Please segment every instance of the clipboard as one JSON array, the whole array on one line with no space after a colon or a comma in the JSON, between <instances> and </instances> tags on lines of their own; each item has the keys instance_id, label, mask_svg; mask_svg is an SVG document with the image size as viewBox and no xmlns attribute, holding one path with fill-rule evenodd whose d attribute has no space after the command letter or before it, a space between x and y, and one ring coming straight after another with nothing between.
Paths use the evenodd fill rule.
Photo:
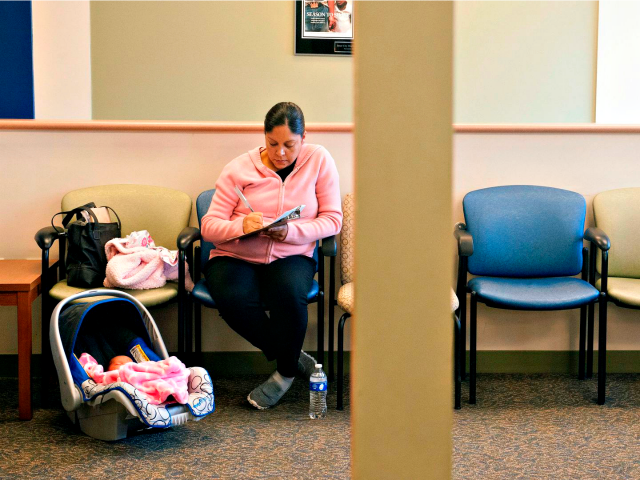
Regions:
<instances>
[{"instance_id":1,"label":"clipboard","mask_svg":"<svg viewBox=\"0 0 640 480\"><path fill-rule=\"evenodd\" d=\"M237 240L256 235L262 232L278 226L284 225L290 221L300 219L302 210L305 208L305 205L300 205L287 211L282 214L271 223L267 225L262 228L243 235L232 237L221 242L218 244L223 244L233 240Z\"/></svg>"}]
</instances>

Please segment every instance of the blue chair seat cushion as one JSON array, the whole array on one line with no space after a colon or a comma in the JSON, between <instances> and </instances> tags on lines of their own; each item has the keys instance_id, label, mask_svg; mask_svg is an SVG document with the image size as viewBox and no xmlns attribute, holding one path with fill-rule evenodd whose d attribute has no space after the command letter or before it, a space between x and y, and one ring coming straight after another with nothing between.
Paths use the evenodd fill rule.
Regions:
<instances>
[{"instance_id":1,"label":"blue chair seat cushion","mask_svg":"<svg viewBox=\"0 0 640 480\"><path fill-rule=\"evenodd\" d=\"M577 308L595 301L599 295L599 291L587 282L573 277L521 278L510 278L478 277L471 280L468 284L470 291L476 292L479 301L493 307L520 310L557 310Z\"/></svg>"},{"instance_id":2,"label":"blue chair seat cushion","mask_svg":"<svg viewBox=\"0 0 640 480\"><path fill-rule=\"evenodd\" d=\"M192 295L193 300L209 308L217 308L215 303L210 294L205 280L201 280L196 283L191 295ZM319 291L319 286L316 280L313 280L312 286L307 297L307 301L310 303L316 302Z\"/></svg>"}]
</instances>

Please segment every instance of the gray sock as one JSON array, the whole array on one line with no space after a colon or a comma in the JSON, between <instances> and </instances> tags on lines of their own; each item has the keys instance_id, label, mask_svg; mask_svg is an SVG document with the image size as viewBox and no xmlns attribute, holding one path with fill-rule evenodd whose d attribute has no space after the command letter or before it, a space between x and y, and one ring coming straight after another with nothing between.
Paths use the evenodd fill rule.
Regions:
<instances>
[{"instance_id":1,"label":"gray sock","mask_svg":"<svg viewBox=\"0 0 640 480\"><path fill-rule=\"evenodd\" d=\"M313 372L315 371L315 366L318 362L311 356L302 350L298 362L298 371L308 380Z\"/></svg>"},{"instance_id":2,"label":"gray sock","mask_svg":"<svg viewBox=\"0 0 640 480\"><path fill-rule=\"evenodd\" d=\"M294 379L293 377L284 377L276 370L265 382L257 387L248 395L247 399L251 405L261 410L269 408L275 405L289 389Z\"/></svg>"}]
</instances>

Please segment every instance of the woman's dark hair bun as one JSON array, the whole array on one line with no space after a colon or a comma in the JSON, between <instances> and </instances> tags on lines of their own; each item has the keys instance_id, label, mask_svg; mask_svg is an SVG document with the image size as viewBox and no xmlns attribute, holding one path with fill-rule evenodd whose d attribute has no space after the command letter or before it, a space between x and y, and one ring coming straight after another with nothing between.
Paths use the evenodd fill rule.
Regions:
<instances>
[{"instance_id":1,"label":"woman's dark hair bun","mask_svg":"<svg viewBox=\"0 0 640 480\"><path fill-rule=\"evenodd\" d=\"M271 132L275 127L287 124L291 132L302 136L305 131L305 122L303 113L299 106L291 102L280 102L272 107L266 114L264 122L264 132L267 133Z\"/></svg>"}]
</instances>

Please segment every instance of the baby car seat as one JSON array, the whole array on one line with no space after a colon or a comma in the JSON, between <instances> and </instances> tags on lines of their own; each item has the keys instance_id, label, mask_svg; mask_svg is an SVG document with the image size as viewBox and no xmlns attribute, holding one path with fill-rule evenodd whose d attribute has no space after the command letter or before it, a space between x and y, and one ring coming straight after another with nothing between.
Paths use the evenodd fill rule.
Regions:
<instances>
[{"instance_id":1,"label":"baby car seat","mask_svg":"<svg viewBox=\"0 0 640 480\"><path fill-rule=\"evenodd\" d=\"M86 434L97 439L110 441L125 438L130 431L148 428L165 428L182 424L190 420L196 421L213 412L215 408L213 388L210 376L205 369L191 366L188 382L189 397L185 405L170 400L158 405L150 404L145 394L126 381L99 385L87 374L78 360L82 353L89 353L100 364L106 367L115 355L127 355L138 362L147 360L156 361L167 359L168 354L161 336L153 319L145 307L132 296L124 292L113 290L90 290L69 297L59 302L52 315L50 329L50 340L53 357L59 379L62 403L69 417ZM90 303L72 303L87 297L102 297Z\"/></svg>"}]
</instances>

